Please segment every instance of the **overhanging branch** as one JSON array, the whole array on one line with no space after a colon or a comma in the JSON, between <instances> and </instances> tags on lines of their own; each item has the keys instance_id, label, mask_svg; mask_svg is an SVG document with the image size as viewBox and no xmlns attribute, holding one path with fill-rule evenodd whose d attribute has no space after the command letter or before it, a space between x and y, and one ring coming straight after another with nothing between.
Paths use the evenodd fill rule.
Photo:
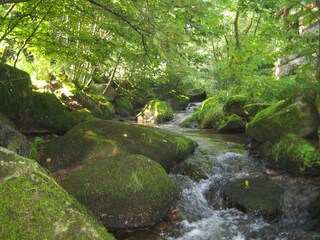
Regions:
<instances>
[{"instance_id":1,"label":"overhanging branch","mask_svg":"<svg viewBox=\"0 0 320 240\"><path fill-rule=\"evenodd\" d=\"M5 4L18 3L30 1L28 0L0 0L0 5Z\"/></svg>"}]
</instances>

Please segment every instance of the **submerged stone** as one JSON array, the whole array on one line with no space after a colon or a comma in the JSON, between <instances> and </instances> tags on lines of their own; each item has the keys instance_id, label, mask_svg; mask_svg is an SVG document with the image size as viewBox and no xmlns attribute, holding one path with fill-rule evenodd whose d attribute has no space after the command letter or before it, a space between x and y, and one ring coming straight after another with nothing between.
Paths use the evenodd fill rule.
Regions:
<instances>
[{"instance_id":1,"label":"submerged stone","mask_svg":"<svg viewBox=\"0 0 320 240\"><path fill-rule=\"evenodd\" d=\"M167 216L177 196L177 192L174 185L160 164L142 155L122 155L120 156L102 159L83 166L79 169L74 171L61 182L65 189L91 210L107 227L114 228L134 228L139 227L152 226Z\"/></svg>"},{"instance_id":2,"label":"submerged stone","mask_svg":"<svg viewBox=\"0 0 320 240\"><path fill-rule=\"evenodd\" d=\"M236 208L241 211L257 214L262 216L269 220L273 220L279 214L280 208L280 197L284 190L278 185L265 178L260 177L256 178L249 178L244 178L235 180L230 182L224 187L223 194L223 198L226 206L230 208Z\"/></svg>"},{"instance_id":3,"label":"submerged stone","mask_svg":"<svg viewBox=\"0 0 320 240\"><path fill-rule=\"evenodd\" d=\"M0 239L31 239L35 240L50 239L94 239L113 240L114 238L92 215L90 212L58 185L50 175L33 160L22 157L4 148L0 148Z\"/></svg>"}]
</instances>

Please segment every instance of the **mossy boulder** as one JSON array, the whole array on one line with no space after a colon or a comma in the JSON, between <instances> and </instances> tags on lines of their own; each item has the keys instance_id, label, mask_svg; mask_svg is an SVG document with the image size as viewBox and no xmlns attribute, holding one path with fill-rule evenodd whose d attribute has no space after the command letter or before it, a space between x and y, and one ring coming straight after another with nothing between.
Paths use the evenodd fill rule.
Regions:
<instances>
[{"instance_id":1,"label":"mossy boulder","mask_svg":"<svg viewBox=\"0 0 320 240\"><path fill-rule=\"evenodd\" d=\"M183 128L197 128L199 125L198 119L199 111L197 110L195 110L192 114L180 123L179 126Z\"/></svg>"},{"instance_id":2,"label":"mossy boulder","mask_svg":"<svg viewBox=\"0 0 320 240\"><path fill-rule=\"evenodd\" d=\"M219 123L217 132L221 134L239 133L243 133L245 132L245 128L246 122L239 116L235 114L233 114L223 118Z\"/></svg>"},{"instance_id":3,"label":"mossy boulder","mask_svg":"<svg viewBox=\"0 0 320 240\"><path fill-rule=\"evenodd\" d=\"M243 107L244 113L246 114L246 118L250 118L254 117L257 113L269 107L270 105L271 104L259 103L250 103L252 104L248 104Z\"/></svg>"},{"instance_id":4,"label":"mossy boulder","mask_svg":"<svg viewBox=\"0 0 320 240\"><path fill-rule=\"evenodd\" d=\"M122 116L126 117L134 115L134 108L130 100L124 97L120 96L117 96L115 100L115 110L116 114Z\"/></svg>"},{"instance_id":5,"label":"mossy boulder","mask_svg":"<svg viewBox=\"0 0 320 240\"><path fill-rule=\"evenodd\" d=\"M245 117L246 116L244 111L243 108L245 105L247 101L246 96L242 95L235 95L227 98L223 106L223 111L224 111L226 115L230 115L235 114L241 117Z\"/></svg>"},{"instance_id":6,"label":"mossy boulder","mask_svg":"<svg viewBox=\"0 0 320 240\"><path fill-rule=\"evenodd\" d=\"M58 185L52 177L34 161L20 156L6 149L0 148L0 235L0 239L32 239L36 240L49 239L93 239L114 240L113 236L107 232L106 228L97 220L77 201Z\"/></svg>"},{"instance_id":7,"label":"mossy boulder","mask_svg":"<svg viewBox=\"0 0 320 240\"><path fill-rule=\"evenodd\" d=\"M222 118L224 114L222 110L222 106L219 102L217 97L212 97L205 100L202 104L201 108L199 111L198 117L199 123L199 127L207 129L208 128L213 128L215 131L218 127L218 123Z\"/></svg>"},{"instance_id":8,"label":"mossy boulder","mask_svg":"<svg viewBox=\"0 0 320 240\"><path fill-rule=\"evenodd\" d=\"M274 161L273 163L275 167L295 174L299 174L320 175L320 153L316 149L316 148L303 138L295 134L290 133L283 137L273 146L272 153Z\"/></svg>"},{"instance_id":9,"label":"mossy boulder","mask_svg":"<svg viewBox=\"0 0 320 240\"><path fill-rule=\"evenodd\" d=\"M172 120L174 116L173 111L170 105L167 103L163 101L157 100L153 100L146 104L146 105L143 109L138 115L138 122L141 123L164 123L164 122Z\"/></svg>"},{"instance_id":10,"label":"mossy boulder","mask_svg":"<svg viewBox=\"0 0 320 240\"><path fill-rule=\"evenodd\" d=\"M31 116L36 123L42 126L53 130L59 132L63 133L69 130L76 124L76 120L71 113L67 111L59 100L54 94L48 93L33 93L33 102L31 108Z\"/></svg>"},{"instance_id":11,"label":"mossy boulder","mask_svg":"<svg viewBox=\"0 0 320 240\"><path fill-rule=\"evenodd\" d=\"M27 138L21 133L17 130L5 123L0 120L0 147L6 148L17 153L22 156L29 157L31 152L31 146Z\"/></svg>"},{"instance_id":12,"label":"mossy boulder","mask_svg":"<svg viewBox=\"0 0 320 240\"><path fill-rule=\"evenodd\" d=\"M13 122L4 115L5 114L0 113L0 122L4 123L15 129L17 129L17 128Z\"/></svg>"},{"instance_id":13,"label":"mossy boulder","mask_svg":"<svg viewBox=\"0 0 320 240\"><path fill-rule=\"evenodd\" d=\"M27 109L30 105L32 100L32 85L31 80L29 74L23 71L3 63L0 63L0 112L4 113L8 118L15 120L20 120Z\"/></svg>"},{"instance_id":14,"label":"mossy boulder","mask_svg":"<svg viewBox=\"0 0 320 240\"><path fill-rule=\"evenodd\" d=\"M139 227L152 226L167 216L177 196L177 192L173 183L161 165L145 156L141 155L123 155L114 157L102 159L83 166L61 181L62 186L70 193L78 199L82 204L86 206L109 228L134 228Z\"/></svg>"},{"instance_id":15,"label":"mossy boulder","mask_svg":"<svg viewBox=\"0 0 320 240\"><path fill-rule=\"evenodd\" d=\"M280 101L264 110L260 111L246 126L246 133L250 136L257 140L258 142L275 141L288 133L295 133L302 137L309 137L313 135L317 132L319 121L319 117L316 108L312 102L305 98L299 98L294 100Z\"/></svg>"},{"instance_id":16,"label":"mossy boulder","mask_svg":"<svg viewBox=\"0 0 320 240\"><path fill-rule=\"evenodd\" d=\"M77 124L88 121L93 120L99 119L95 117L94 117L92 113L87 109L83 108L85 109L74 110L76 111L71 111L70 113L73 117L75 119L75 123Z\"/></svg>"},{"instance_id":17,"label":"mossy boulder","mask_svg":"<svg viewBox=\"0 0 320 240\"><path fill-rule=\"evenodd\" d=\"M75 166L87 161L92 161L111 156L130 153L135 154L143 154L159 162L168 172L178 161L183 159L191 153L197 147L195 142L181 135L174 134L158 128L143 126L121 122L115 122L103 120L94 120L79 124L69 131L63 136L55 139L45 144L45 151L41 161L44 166L49 170L54 171Z\"/></svg>"},{"instance_id":18,"label":"mossy boulder","mask_svg":"<svg viewBox=\"0 0 320 240\"><path fill-rule=\"evenodd\" d=\"M241 211L257 214L262 216L269 220L275 219L280 212L280 199L283 189L278 185L263 177L257 177L255 178L247 178L237 179L226 184L223 190L223 197L225 205L229 208L236 208Z\"/></svg>"},{"instance_id":19,"label":"mossy boulder","mask_svg":"<svg viewBox=\"0 0 320 240\"><path fill-rule=\"evenodd\" d=\"M112 104L110 99L106 96L99 94L81 92L77 92L74 96L72 96L71 100L76 102L83 108L87 108L93 115L95 117L103 119L111 119L114 117L115 111L113 104Z\"/></svg>"}]
</instances>

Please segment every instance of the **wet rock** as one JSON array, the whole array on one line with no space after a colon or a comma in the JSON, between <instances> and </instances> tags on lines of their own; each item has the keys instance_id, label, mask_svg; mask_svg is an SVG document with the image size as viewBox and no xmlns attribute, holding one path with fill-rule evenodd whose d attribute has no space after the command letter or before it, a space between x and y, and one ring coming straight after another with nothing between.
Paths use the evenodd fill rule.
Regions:
<instances>
[{"instance_id":1,"label":"wet rock","mask_svg":"<svg viewBox=\"0 0 320 240\"><path fill-rule=\"evenodd\" d=\"M20 132L9 125L5 123L0 120L0 147L3 147L15 152L22 156L29 157L31 152L31 146L27 138L21 133Z\"/></svg>"},{"instance_id":2,"label":"wet rock","mask_svg":"<svg viewBox=\"0 0 320 240\"><path fill-rule=\"evenodd\" d=\"M309 207L309 211L311 219L313 224L312 228L315 230L320 229L320 193L311 203Z\"/></svg>"},{"instance_id":3,"label":"wet rock","mask_svg":"<svg viewBox=\"0 0 320 240\"><path fill-rule=\"evenodd\" d=\"M164 122L172 120L174 116L173 114L173 110L172 109L166 102L158 100L151 100L138 115L138 123L164 123Z\"/></svg>"},{"instance_id":4,"label":"wet rock","mask_svg":"<svg viewBox=\"0 0 320 240\"><path fill-rule=\"evenodd\" d=\"M161 164L166 171L170 171L175 164L189 155L195 148L197 143L181 135L177 135L161 129L120 122L116 122L101 120L94 120L82 123L73 128L63 136L52 140L44 145L44 153L41 158L41 163L48 169L53 172L62 169L76 166L84 162L93 161L110 156L122 154L140 154L145 155ZM46 161L50 158L50 162Z\"/></svg>"},{"instance_id":5,"label":"wet rock","mask_svg":"<svg viewBox=\"0 0 320 240\"><path fill-rule=\"evenodd\" d=\"M218 131L217 132L221 134L239 133L243 133L245 132L245 128L246 122L239 116L235 114L233 114L223 118L220 122L218 127Z\"/></svg>"},{"instance_id":6,"label":"wet rock","mask_svg":"<svg viewBox=\"0 0 320 240\"><path fill-rule=\"evenodd\" d=\"M315 147L313 146L307 141L301 137L295 134L290 134L286 135L273 145L272 152L272 158L271 158L273 166L279 169L295 174L300 174L311 175L315 176L320 175L320 155L317 151Z\"/></svg>"},{"instance_id":7,"label":"wet rock","mask_svg":"<svg viewBox=\"0 0 320 240\"><path fill-rule=\"evenodd\" d=\"M281 101L271 106L266 109L261 111L247 124L246 131L247 135L255 139L260 142L274 141L288 133L295 133L302 137L309 137L314 135L317 131L319 122L319 118L317 110L312 101L307 98L300 98L292 100Z\"/></svg>"},{"instance_id":8,"label":"wet rock","mask_svg":"<svg viewBox=\"0 0 320 240\"><path fill-rule=\"evenodd\" d=\"M225 205L229 208L236 208L241 211L261 215L267 219L272 220L276 218L279 213L280 205L280 199L283 189L278 185L272 182L266 178L260 177L255 178L244 178L235 180L225 185L223 192L223 197Z\"/></svg>"},{"instance_id":9,"label":"wet rock","mask_svg":"<svg viewBox=\"0 0 320 240\"><path fill-rule=\"evenodd\" d=\"M32 101L32 85L31 80L29 74L23 71L3 63L0 63L0 112L4 113L9 119L17 121L23 119L23 115L30 105Z\"/></svg>"},{"instance_id":10,"label":"wet rock","mask_svg":"<svg viewBox=\"0 0 320 240\"><path fill-rule=\"evenodd\" d=\"M181 174L188 176L191 179L197 181L203 180L208 178L204 171L199 167L196 164L184 162L181 166Z\"/></svg>"},{"instance_id":11,"label":"wet rock","mask_svg":"<svg viewBox=\"0 0 320 240\"><path fill-rule=\"evenodd\" d=\"M80 202L91 210L107 227L116 229L123 228L136 228L148 226L152 226L167 216L177 196L176 188L171 180L160 164L142 155L123 155L112 158L106 158L87 164L74 171L61 181L62 186L71 194L77 198Z\"/></svg>"},{"instance_id":12,"label":"wet rock","mask_svg":"<svg viewBox=\"0 0 320 240\"><path fill-rule=\"evenodd\" d=\"M91 213L59 186L51 176L33 160L22 157L6 149L0 147L0 196L1 200L0 209L0 239L32 239L36 240L49 239L95 239L112 240L115 238L108 233L105 227L93 217Z\"/></svg>"}]
</instances>

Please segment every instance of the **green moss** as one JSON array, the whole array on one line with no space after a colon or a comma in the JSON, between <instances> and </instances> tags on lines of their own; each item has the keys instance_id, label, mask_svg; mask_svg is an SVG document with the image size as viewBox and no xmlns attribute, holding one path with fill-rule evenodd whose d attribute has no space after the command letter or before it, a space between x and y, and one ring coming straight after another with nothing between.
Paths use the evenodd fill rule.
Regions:
<instances>
[{"instance_id":1,"label":"green moss","mask_svg":"<svg viewBox=\"0 0 320 240\"><path fill-rule=\"evenodd\" d=\"M132 116L134 111L134 109L132 104L130 100L124 97L117 97L115 100L116 112L118 115L123 116Z\"/></svg>"},{"instance_id":2,"label":"green moss","mask_svg":"<svg viewBox=\"0 0 320 240\"><path fill-rule=\"evenodd\" d=\"M191 115L179 124L179 126L185 128L189 128L195 125L198 125L199 111L197 110L195 110Z\"/></svg>"},{"instance_id":3,"label":"green moss","mask_svg":"<svg viewBox=\"0 0 320 240\"><path fill-rule=\"evenodd\" d=\"M174 185L162 167L156 162L141 155L122 155L114 158L101 159L85 166L62 181L61 184L82 203L86 206L109 227L117 228L126 227L139 227L154 224L163 218L167 215L173 202L177 195L177 192Z\"/></svg>"},{"instance_id":4,"label":"green moss","mask_svg":"<svg viewBox=\"0 0 320 240\"><path fill-rule=\"evenodd\" d=\"M318 125L319 119L318 115L316 111L313 106L298 99L294 101L281 101L261 111L247 124L246 129L246 133L250 136L261 142L270 141L275 141L280 137L288 133L295 133L301 136L307 136L313 134L315 130L312 129Z\"/></svg>"},{"instance_id":5,"label":"green moss","mask_svg":"<svg viewBox=\"0 0 320 240\"><path fill-rule=\"evenodd\" d=\"M32 86L31 82L30 77L27 73L18 69L2 63L0 63L0 112L4 113L7 117L17 119L21 119L21 117L30 105L32 100Z\"/></svg>"},{"instance_id":6,"label":"green moss","mask_svg":"<svg viewBox=\"0 0 320 240\"><path fill-rule=\"evenodd\" d=\"M98 120L94 120L79 124L75 127L66 133L63 137L57 138L50 142L45 144L46 153L42 157L42 164L51 171L55 171L61 168L73 167L85 161L94 161L109 156L113 156L126 153L139 154L145 155L158 162L168 171L179 161L192 152L196 146L195 142L181 135L173 134L167 131L157 128L136 125L127 123ZM47 158L51 158L51 162L47 163ZM189 145L186 147L177 147L182 146Z\"/></svg>"},{"instance_id":7,"label":"green moss","mask_svg":"<svg viewBox=\"0 0 320 240\"><path fill-rule=\"evenodd\" d=\"M70 113L73 117L75 119L76 123L77 124L88 121L93 120L95 120L96 119L91 112L87 109L82 109L78 110L70 112Z\"/></svg>"},{"instance_id":8,"label":"green moss","mask_svg":"<svg viewBox=\"0 0 320 240\"><path fill-rule=\"evenodd\" d=\"M21 157L7 150L0 148L0 196L1 200L0 205L0 239L87 239L114 239L98 221L93 218L91 214L72 197L65 192L35 161Z\"/></svg>"},{"instance_id":9,"label":"green moss","mask_svg":"<svg viewBox=\"0 0 320 240\"><path fill-rule=\"evenodd\" d=\"M199 125L200 128L210 128L217 129L218 124L221 119L222 119L223 115L222 107L220 103L219 102L219 98L217 97L211 97L204 101L198 115Z\"/></svg>"},{"instance_id":10,"label":"green moss","mask_svg":"<svg viewBox=\"0 0 320 240\"><path fill-rule=\"evenodd\" d=\"M218 128L218 133L244 133L245 131L245 121L239 116L235 114L233 114L223 118L219 123Z\"/></svg>"},{"instance_id":11,"label":"green moss","mask_svg":"<svg viewBox=\"0 0 320 240\"><path fill-rule=\"evenodd\" d=\"M277 163L280 168L294 173L299 172L303 173L309 168L320 168L320 156L317 152L315 147L310 144L309 142L295 134L290 133L285 136L278 142L273 146L273 155Z\"/></svg>"},{"instance_id":12,"label":"green moss","mask_svg":"<svg viewBox=\"0 0 320 240\"><path fill-rule=\"evenodd\" d=\"M33 93L33 103L31 108L31 112L32 116L36 122L45 127L53 129L60 132L66 132L76 124L76 121L72 114L66 110L58 99L54 94L46 93Z\"/></svg>"},{"instance_id":13,"label":"green moss","mask_svg":"<svg viewBox=\"0 0 320 240\"><path fill-rule=\"evenodd\" d=\"M243 107L244 112L247 116L248 117L253 117L259 112L271 106L269 105L271 104L258 103L254 103L252 104L248 104Z\"/></svg>"},{"instance_id":14,"label":"green moss","mask_svg":"<svg viewBox=\"0 0 320 240\"><path fill-rule=\"evenodd\" d=\"M223 111L227 114L225 115L230 115L235 114L239 116L244 117L245 115L243 109L243 108L246 103L246 96L242 95L234 95L227 98L223 106Z\"/></svg>"}]
</instances>

